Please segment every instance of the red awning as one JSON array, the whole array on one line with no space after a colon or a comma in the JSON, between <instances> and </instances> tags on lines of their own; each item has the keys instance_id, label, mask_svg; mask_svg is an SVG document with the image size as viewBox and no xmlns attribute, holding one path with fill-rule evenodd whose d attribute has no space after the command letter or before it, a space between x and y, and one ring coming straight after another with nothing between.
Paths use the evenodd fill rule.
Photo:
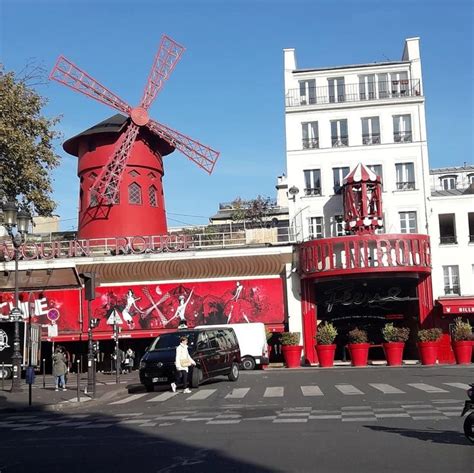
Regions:
<instances>
[{"instance_id":1,"label":"red awning","mask_svg":"<svg viewBox=\"0 0 474 473\"><path fill-rule=\"evenodd\" d=\"M453 298L448 298L438 299L438 304L440 304L445 315L474 315L474 297L457 297Z\"/></svg>"}]
</instances>

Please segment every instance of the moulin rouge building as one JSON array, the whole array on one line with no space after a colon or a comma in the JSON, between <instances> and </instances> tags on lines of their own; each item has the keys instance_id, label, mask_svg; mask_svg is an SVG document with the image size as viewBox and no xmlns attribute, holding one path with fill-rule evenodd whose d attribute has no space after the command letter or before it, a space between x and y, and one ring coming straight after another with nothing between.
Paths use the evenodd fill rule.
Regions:
<instances>
[{"instance_id":1,"label":"moulin rouge building","mask_svg":"<svg viewBox=\"0 0 474 473\"><path fill-rule=\"evenodd\" d=\"M77 240L43 243L28 242L21 248L20 277L22 309L42 326L45 340L71 344L71 351L85 351L89 314L78 274L89 272L98 273L100 282L90 315L100 321L93 335L106 353L112 351L113 319L119 326L122 347L132 346L140 354L152 337L179 326L178 307L185 304L184 313L189 327L199 324L263 322L271 331L300 331L306 363L317 364L314 338L318 323L327 319L339 328L337 359L345 359L345 333L355 326L366 329L373 344L381 343L380 328L388 321L410 327L412 335L404 356L417 358L414 336L418 327L441 326L445 331L445 349L440 351L440 361L452 362L449 344L449 321L433 298L428 198L430 190L423 89L418 38L406 39L401 61L312 69L297 69L295 50L285 50L285 101L287 176L278 182L279 204L289 212L289 228L251 229L220 225L215 233L169 234L166 224L162 181L164 156L177 160L175 149L208 172L212 171L218 155L215 151L149 118L147 110L166 78L151 73L141 104L133 109L62 57L54 70L55 79L114 108L121 112L64 142L64 150L78 158L80 211ZM0 311L6 316L13 301L13 251L3 242ZM180 46L167 38L159 50L171 71L181 54Z\"/></svg>"}]
</instances>

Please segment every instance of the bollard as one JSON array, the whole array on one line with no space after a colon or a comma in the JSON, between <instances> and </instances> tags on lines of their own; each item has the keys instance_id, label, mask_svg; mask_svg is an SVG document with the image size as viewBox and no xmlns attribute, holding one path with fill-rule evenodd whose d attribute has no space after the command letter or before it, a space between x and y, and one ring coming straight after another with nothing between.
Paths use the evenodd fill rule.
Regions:
<instances>
[{"instance_id":1,"label":"bollard","mask_svg":"<svg viewBox=\"0 0 474 473\"><path fill-rule=\"evenodd\" d=\"M46 386L45 373L45 359L42 360L43 366L43 388L44 390Z\"/></svg>"},{"instance_id":2,"label":"bollard","mask_svg":"<svg viewBox=\"0 0 474 473\"><path fill-rule=\"evenodd\" d=\"M2 391L4 391L4 383L5 373L4 362L2 362L2 377L1 381Z\"/></svg>"},{"instance_id":3,"label":"bollard","mask_svg":"<svg viewBox=\"0 0 474 473\"><path fill-rule=\"evenodd\" d=\"M79 404L80 400L80 360L78 359L76 363L77 363L77 401Z\"/></svg>"}]
</instances>

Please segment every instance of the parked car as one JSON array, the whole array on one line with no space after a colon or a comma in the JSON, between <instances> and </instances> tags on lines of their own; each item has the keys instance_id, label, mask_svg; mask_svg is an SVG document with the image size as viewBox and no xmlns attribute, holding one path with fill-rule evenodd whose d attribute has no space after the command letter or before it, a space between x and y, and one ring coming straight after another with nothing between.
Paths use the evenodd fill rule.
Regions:
<instances>
[{"instance_id":1,"label":"parked car","mask_svg":"<svg viewBox=\"0 0 474 473\"><path fill-rule=\"evenodd\" d=\"M254 370L257 366L260 367L269 363L269 354L265 326L263 323L242 323L238 324L215 325L199 326L195 328L232 328L236 334L240 349L241 359L241 368L245 370Z\"/></svg>"},{"instance_id":2,"label":"parked car","mask_svg":"<svg viewBox=\"0 0 474 473\"><path fill-rule=\"evenodd\" d=\"M139 370L140 381L149 392L153 391L155 385L164 384L170 384L175 378L175 364L176 348L179 344L180 337L184 336L188 337L188 349L191 356L196 362L196 367L191 368L190 379L191 387L196 388L203 381L219 376L227 376L230 381L236 381L239 376L239 367L241 362L239 345L234 330L230 328L206 328L185 329L163 334L156 338L140 361Z\"/></svg>"}]
</instances>

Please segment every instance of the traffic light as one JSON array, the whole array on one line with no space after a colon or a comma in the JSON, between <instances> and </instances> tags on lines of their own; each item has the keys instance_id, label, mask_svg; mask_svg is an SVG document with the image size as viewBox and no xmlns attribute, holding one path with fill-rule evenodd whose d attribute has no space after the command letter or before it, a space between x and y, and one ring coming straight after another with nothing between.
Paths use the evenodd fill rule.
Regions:
<instances>
[{"instance_id":1,"label":"traffic light","mask_svg":"<svg viewBox=\"0 0 474 473\"><path fill-rule=\"evenodd\" d=\"M91 301L95 299L96 297L95 288L96 290L96 273L94 272L89 272L85 273L81 273L80 276L83 280L84 281L85 297L86 300Z\"/></svg>"}]
</instances>

